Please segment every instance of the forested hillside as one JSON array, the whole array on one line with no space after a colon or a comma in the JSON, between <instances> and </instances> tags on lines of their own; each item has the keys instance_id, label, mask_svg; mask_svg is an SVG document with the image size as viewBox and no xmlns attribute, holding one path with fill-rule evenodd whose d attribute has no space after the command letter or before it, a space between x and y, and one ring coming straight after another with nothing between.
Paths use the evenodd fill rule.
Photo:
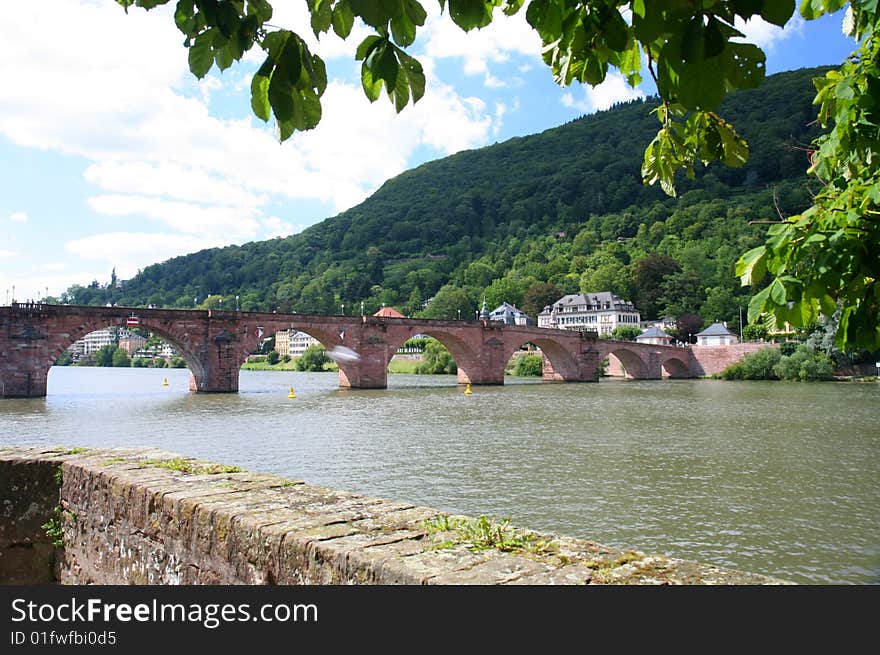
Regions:
<instances>
[{"instance_id":1,"label":"forested hillside","mask_svg":"<svg viewBox=\"0 0 880 655\"><path fill-rule=\"evenodd\" d=\"M193 307L195 297L201 306L232 308L236 294L242 310L338 313L344 304L346 313L375 310L382 304L395 306L405 313L440 317L471 316L485 298L491 308L505 300L533 313L558 294L609 290L634 301L644 318L696 313L708 322L719 319L736 323L752 289L742 289L733 271L737 256L764 241L766 225L749 225L749 221L772 221L810 206L806 147L815 136L812 78L821 71L813 69L774 75L757 90L739 92L728 98L719 113L733 122L752 147L748 164L740 170L714 165L690 180L681 179L678 198L667 198L659 188L642 185L640 169L644 148L657 131L653 100L632 102L538 134L451 156L416 168L390 180L363 203L291 237L203 251L147 267L130 280L108 285L73 286L61 300L72 303Z\"/></svg>"}]
</instances>

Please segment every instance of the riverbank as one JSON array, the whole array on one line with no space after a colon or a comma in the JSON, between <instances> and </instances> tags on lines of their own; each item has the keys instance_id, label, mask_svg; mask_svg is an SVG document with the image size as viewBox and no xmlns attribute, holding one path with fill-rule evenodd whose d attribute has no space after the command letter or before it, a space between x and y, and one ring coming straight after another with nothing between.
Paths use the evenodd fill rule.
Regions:
<instances>
[{"instance_id":1,"label":"riverbank","mask_svg":"<svg viewBox=\"0 0 880 655\"><path fill-rule=\"evenodd\" d=\"M566 585L576 584L725 585L789 584L782 580L634 550L613 548L591 541L518 528L492 518L453 515L435 509L336 490L149 448L0 447L0 496L9 500L0 521L0 583L30 584L57 581L66 584L499 584Z\"/></svg>"}]
</instances>

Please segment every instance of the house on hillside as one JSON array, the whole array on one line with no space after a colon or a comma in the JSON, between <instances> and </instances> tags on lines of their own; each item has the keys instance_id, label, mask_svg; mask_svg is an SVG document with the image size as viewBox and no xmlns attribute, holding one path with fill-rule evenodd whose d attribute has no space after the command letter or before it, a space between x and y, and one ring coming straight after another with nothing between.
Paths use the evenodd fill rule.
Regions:
<instances>
[{"instance_id":1,"label":"house on hillside","mask_svg":"<svg viewBox=\"0 0 880 655\"><path fill-rule=\"evenodd\" d=\"M739 338L722 323L716 322L704 330L696 334L697 342L696 346L721 346L739 343Z\"/></svg>"},{"instance_id":2,"label":"house on hillside","mask_svg":"<svg viewBox=\"0 0 880 655\"><path fill-rule=\"evenodd\" d=\"M534 321L529 316L513 305L504 302L489 313L489 320L501 322L507 325L523 325L525 326L534 325Z\"/></svg>"},{"instance_id":3,"label":"house on hillside","mask_svg":"<svg viewBox=\"0 0 880 655\"><path fill-rule=\"evenodd\" d=\"M407 318L400 312L392 307L388 307L384 306L372 315L378 317L393 318Z\"/></svg>"},{"instance_id":4,"label":"house on hillside","mask_svg":"<svg viewBox=\"0 0 880 655\"><path fill-rule=\"evenodd\" d=\"M661 329L655 326L647 329L635 338L636 342L645 344L664 345L671 345L672 337Z\"/></svg>"},{"instance_id":5,"label":"house on hillside","mask_svg":"<svg viewBox=\"0 0 880 655\"><path fill-rule=\"evenodd\" d=\"M615 328L621 326L640 327L640 315L632 303L610 292L598 292L600 293L572 294L564 296L551 305L547 306L538 316L538 327L594 331L601 335L610 335Z\"/></svg>"}]
</instances>

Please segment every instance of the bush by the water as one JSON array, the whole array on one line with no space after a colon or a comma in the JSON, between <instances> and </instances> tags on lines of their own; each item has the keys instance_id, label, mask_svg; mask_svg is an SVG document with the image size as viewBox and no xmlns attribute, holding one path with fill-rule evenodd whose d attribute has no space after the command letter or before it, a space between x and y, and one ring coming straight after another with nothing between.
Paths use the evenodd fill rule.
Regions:
<instances>
[{"instance_id":1,"label":"bush by the water","mask_svg":"<svg viewBox=\"0 0 880 655\"><path fill-rule=\"evenodd\" d=\"M779 379L784 380L799 381L828 380L833 378L833 363L827 354L820 352L813 352L808 346L802 345L790 356L783 356L774 368L774 372Z\"/></svg>"},{"instance_id":2,"label":"bush by the water","mask_svg":"<svg viewBox=\"0 0 880 655\"><path fill-rule=\"evenodd\" d=\"M418 374L453 374L457 373L457 366L452 356L449 352L437 339L430 338L425 345L423 353L423 360L416 368L415 372Z\"/></svg>"},{"instance_id":3,"label":"bush by the water","mask_svg":"<svg viewBox=\"0 0 880 655\"><path fill-rule=\"evenodd\" d=\"M542 374L542 356L535 354L520 355L516 358L516 362L513 368L513 375L521 377L540 377Z\"/></svg>"},{"instance_id":4,"label":"bush by the water","mask_svg":"<svg viewBox=\"0 0 880 655\"><path fill-rule=\"evenodd\" d=\"M320 372L325 370L325 364L330 362L323 345L315 344L305 349L303 353L296 361L296 370L303 372Z\"/></svg>"},{"instance_id":5,"label":"bush by the water","mask_svg":"<svg viewBox=\"0 0 880 655\"><path fill-rule=\"evenodd\" d=\"M778 348L766 348L747 355L740 361L728 367L715 377L728 380L784 380L799 381L830 380L833 375L833 363L827 354L813 351L809 346L802 345L789 354L785 354Z\"/></svg>"}]
</instances>

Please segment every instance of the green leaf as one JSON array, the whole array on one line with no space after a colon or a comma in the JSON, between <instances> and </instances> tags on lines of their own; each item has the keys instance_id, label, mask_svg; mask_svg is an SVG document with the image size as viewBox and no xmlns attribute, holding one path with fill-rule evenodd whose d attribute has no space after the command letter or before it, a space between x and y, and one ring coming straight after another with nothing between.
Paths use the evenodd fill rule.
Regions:
<instances>
[{"instance_id":1,"label":"green leaf","mask_svg":"<svg viewBox=\"0 0 880 655\"><path fill-rule=\"evenodd\" d=\"M399 113L403 110L409 100L409 86L406 75L397 75L395 84L389 95L395 107L395 110Z\"/></svg>"},{"instance_id":2,"label":"green leaf","mask_svg":"<svg viewBox=\"0 0 880 655\"><path fill-rule=\"evenodd\" d=\"M766 273L766 249L763 245L745 252L736 263L736 274L741 280L742 286L747 286L759 283Z\"/></svg>"},{"instance_id":3,"label":"green leaf","mask_svg":"<svg viewBox=\"0 0 880 655\"><path fill-rule=\"evenodd\" d=\"M310 22L313 32L317 38L323 33L330 29L332 21L332 15L331 0L313 0L309 2L311 18Z\"/></svg>"},{"instance_id":4,"label":"green leaf","mask_svg":"<svg viewBox=\"0 0 880 655\"><path fill-rule=\"evenodd\" d=\"M494 4L491 0L449 0L448 4L450 16L455 23L465 31L469 31L474 28L480 28L489 24L492 19L492 11Z\"/></svg>"},{"instance_id":5,"label":"green leaf","mask_svg":"<svg viewBox=\"0 0 880 655\"><path fill-rule=\"evenodd\" d=\"M423 97L426 83L425 76L421 65L417 60L402 52L398 52L398 56L400 61L400 66L406 77L414 103Z\"/></svg>"},{"instance_id":6,"label":"green leaf","mask_svg":"<svg viewBox=\"0 0 880 655\"><path fill-rule=\"evenodd\" d=\"M779 306L787 305L785 287L779 279L774 279L768 288L769 290L769 300L773 303Z\"/></svg>"},{"instance_id":7,"label":"green leaf","mask_svg":"<svg viewBox=\"0 0 880 655\"><path fill-rule=\"evenodd\" d=\"M677 66L678 78L677 92L673 94L680 103L689 109L712 109L719 105L726 92L724 79L719 58L714 58L698 60L692 63L676 62Z\"/></svg>"},{"instance_id":8,"label":"green leaf","mask_svg":"<svg viewBox=\"0 0 880 655\"><path fill-rule=\"evenodd\" d=\"M188 61L190 70L198 79L202 79L208 72L214 63L213 42L213 30L208 30L196 36L195 40L189 48L188 57Z\"/></svg>"},{"instance_id":9,"label":"green leaf","mask_svg":"<svg viewBox=\"0 0 880 655\"><path fill-rule=\"evenodd\" d=\"M247 11L248 15L253 15L257 17L261 23L268 21L272 18L273 13L273 9L270 3L266 0L248 0Z\"/></svg>"},{"instance_id":10,"label":"green leaf","mask_svg":"<svg viewBox=\"0 0 880 655\"><path fill-rule=\"evenodd\" d=\"M765 0L764 4L760 11L760 16L766 21L781 27L784 27L793 14L795 9L795 0Z\"/></svg>"},{"instance_id":11,"label":"green leaf","mask_svg":"<svg viewBox=\"0 0 880 655\"><path fill-rule=\"evenodd\" d=\"M374 76L372 71L363 63L361 70L361 76L362 86L366 95L371 102L375 102L378 98L381 92L382 86L382 80Z\"/></svg>"},{"instance_id":12,"label":"green leaf","mask_svg":"<svg viewBox=\"0 0 880 655\"><path fill-rule=\"evenodd\" d=\"M729 42L726 47L721 57L723 64L724 74L733 87L741 89L757 87L763 80L765 76L765 62L766 58L764 52L756 46L746 43L737 43Z\"/></svg>"},{"instance_id":13,"label":"green leaf","mask_svg":"<svg viewBox=\"0 0 880 655\"><path fill-rule=\"evenodd\" d=\"M768 298L770 290L768 287L755 294L750 300L748 308L748 323L754 323L766 312L765 308Z\"/></svg>"},{"instance_id":14,"label":"green leaf","mask_svg":"<svg viewBox=\"0 0 880 655\"><path fill-rule=\"evenodd\" d=\"M403 5L405 13L414 24L420 26L424 25L427 15L422 5L416 0L403 0Z\"/></svg>"},{"instance_id":15,"label":"green leaf","mask_svg":"<svg viewBox=\"0 0 880 655\"><path fill-rule=\"evenodd\" d=\"M723 152L723 160L725 164L734 167L741 167L747 162L749 155L749 148L747 143L734 132L733 126L717 118L714 124L715 129L720 138Z\"/></svg>"},{"instance_id":16,"label":"green leaf","mask_svg":"<svg viewBox=\"0 0 880 655\"><path fill-rule=\"evenodd\" d=\"M407 15L403 14L391 20L391 33L394 40L397 44L404 47L412 44L415 39L416 33L416 25L411 21Z\"/></svg>"},{"instance_id":17,"label":"green leaf","mask_svg":"<svg viewBox=\"0 0 880 655\"><path fill-rule=\"evenodd\" d=\"M253 112L261 119L265 122L270 118L271 107L268 94L270 81L268 77L259 74L255 74L251 83L251 104Z\"/></svg>"},{"instance_id":18,"label":"green leaf","mask_svg":"<svg viewBox=\"0 0 880 655\"><path fill-rule=\"evenodd\" d=\"M293 97L293 88L289 81L283 75L279 75L277 69L271 77L268 89L268 97L274 116L279 123L290 121L293 117L294 113Z\"/></svg>"},{"instance_id":19,"label":"green leaf","mask_svg":"<svg viewBox=\"0 0 880 655\"><path fill-rule=\"evenodd\" d=\"M194 0L179 0L176 6L174 17L176 25L180 31L189 37L194 37L196 33L194 16L195 12Z\"/></svg>"},{"instance_id":20,"label":"green leaf","mask_svg":"<svg viewBox=\"0 0 880 655\"><path fill-rule=\"evenodd\" d=\"M346 39L351 32L354 21L354 14L347 0L339 0L333 9L332 16L332 25L335 33L342 39Z\"/></svg>"},{"instance_id":21,"label":"green leaf","mask_svg":"<svg viewBox=\"0 0 880 655\"><path fill-rule=\"evenodd\" d=\"M606 19L602 22L601 26L605 36L605 42L609 48L617 52L623 52L627 47L629 32L627 24L617 10L612 10Z\"/></svg>"},{"instance_id":22,"label":"green leaf","mask_svg":"<svg viewBox=\"0 0 880 655\"><path fill-rule=\"evenodd\" d=\"M358 46L356 53L356 61L365 60L370 54L374 48L378 46L383 39L377 35L369 35Z\"/></svg>"}]
</instances>

